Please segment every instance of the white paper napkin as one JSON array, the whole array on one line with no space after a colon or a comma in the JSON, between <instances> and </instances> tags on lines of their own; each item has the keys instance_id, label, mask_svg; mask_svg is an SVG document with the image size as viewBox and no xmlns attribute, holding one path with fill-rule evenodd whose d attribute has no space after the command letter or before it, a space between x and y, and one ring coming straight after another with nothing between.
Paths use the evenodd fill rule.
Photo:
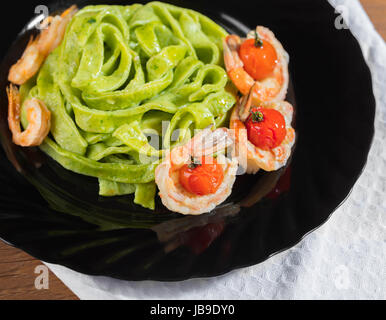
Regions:
<instances>
[{"instance_id":1,"label":"white paper napkin","mask_svg":"<svg viewBox=\"0 0 386 320\"><path fill-rule=\"evenodd\" d=\"M136 282L116 280L108 277L84 275L61 266L47 263L48 267L81 299L386 299L386 109L386 46L382 38L378 35L359 2L351 0L329 0L343 15L352 32L361 45L364 56L372 72L374 92L377 105L375 125L375 136L366 167L349 197L324 225L304 238L298 245L269 259L261 264L233 271L225 275L208 279L193 279L180 282L167 282L145 281Z\"/></svg>"}]
</instances>

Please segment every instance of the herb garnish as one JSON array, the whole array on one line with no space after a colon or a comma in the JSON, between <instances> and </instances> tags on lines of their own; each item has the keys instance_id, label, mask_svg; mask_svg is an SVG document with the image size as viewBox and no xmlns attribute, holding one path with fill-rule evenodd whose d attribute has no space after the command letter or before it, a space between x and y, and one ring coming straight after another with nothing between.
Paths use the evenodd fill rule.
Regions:
<instances>
[{"instance_id":1,"label":"herb garnish","mask_svg":"<svg viewBox=\"0 0 386 320\"><path fill-rule=\"evenodd\" d=\"M199 161L192 156L191 155L190 164L189 163L188 168L193 169L195 169L197 167L203 165L199 162L201 161Z\"/></svg>"},{"instance_id":2,"label":"herb garnish","mask_svg":"<svg viewBox=\"0 0 386 320\"><path fill-rule=\"evenodd\" d=\"M252 117L252 121L255 122L262 122L264 120L264 116L262 112L260 111L252 111L251 113Z\"/></svg>"},{"instance_id":3,"label":"herb garnish","mask_svg":"<svg viewBox=\"0 0 386 320\"><path fill-rule=\"evenodd\" d=\"M255 47L261 47L263 46L263 42L261 38L259 36L256 30L255 31Z\"/></svg>"}]
</instances>

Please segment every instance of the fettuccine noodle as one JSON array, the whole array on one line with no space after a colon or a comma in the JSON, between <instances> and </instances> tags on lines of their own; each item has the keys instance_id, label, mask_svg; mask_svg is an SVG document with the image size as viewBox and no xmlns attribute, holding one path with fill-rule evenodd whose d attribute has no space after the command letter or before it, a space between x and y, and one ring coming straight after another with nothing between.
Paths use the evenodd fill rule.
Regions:
<instances>
[{"instance_id":1,"label":"fettuccine noodle","mask_svg":"<svg viewBox=\"0 0 386 320\"><path fill-rule=\"evenodd\" d=\"M227 114L235 102L235 97L226 88L229 80L223 66L222 40L227 34L221 27L205 16L197 12L158 2L151 2L145 5L113 6L101 5L84 7L72 19L68 26L62 43L49 55L36 77L20 87L23 99L35 97L44 101L51 113L51 132L40 148L67 169L78 173L99 178L100 195L111 196L135 193L135 203L153 209L156 190L154 171L164 151L191 138L194 129L202 129L210 125L222 127L227 118ZM147 142L150 133L161 135L163 139L159 149ZM26 114L22 112L22 125L27 126ZM163 128L163 120L168 122L167 127ZM148 161L143 161L143 156L147 157Z\"/></svg>"}]
</instances>

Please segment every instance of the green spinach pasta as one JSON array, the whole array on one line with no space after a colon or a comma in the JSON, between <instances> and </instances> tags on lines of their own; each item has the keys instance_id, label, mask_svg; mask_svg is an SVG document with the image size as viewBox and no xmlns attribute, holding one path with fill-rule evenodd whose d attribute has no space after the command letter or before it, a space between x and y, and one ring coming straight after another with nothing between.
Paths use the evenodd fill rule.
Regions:
<instances>
[{"instance_id":1,"label":"green spinach pasta","mask_svg":"<svg viewBox=\"0 0 386 320\"><path fill-rule=\"evenodd\" d=\"M67 169L82 174L98 178L100 196L113 196L135 193L134 202L147 208L153 209L156 190L154 172L165 150L169 149L190 139L195 129L203 129L209 126L222 127L226 123L228 114L235 102L235 98L228 88L229 79L223 65L222 39L228 35L221 27L205 16L195 11L159 2L151 2L145 5L112 6L102 5L84 7L75 14L67 26L62 43L50 53L37 74L20 88L22 100L35 97L43 101L51 113L51 123L50 134L40 146L43 151ZM154 136L163 137L158 148L148 141ZM28 125L26 111L22 107L22 124L25 129Z\"/></svg>"}]
</instances>

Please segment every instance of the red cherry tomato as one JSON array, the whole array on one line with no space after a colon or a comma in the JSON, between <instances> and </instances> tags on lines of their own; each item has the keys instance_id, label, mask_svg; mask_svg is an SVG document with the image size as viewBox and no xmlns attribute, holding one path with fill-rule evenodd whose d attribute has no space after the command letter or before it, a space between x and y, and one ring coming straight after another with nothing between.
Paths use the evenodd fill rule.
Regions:
<instances>
[{"instance_id":1,"label":"red cherry tomato","mask_svg":"<svg viewBox=\"0 0 386 320\"><path fill-rule=\"evenodd\" d=\"M212 157L204 157L200 159L195 159L195 163L186 164L180 169L179 174L179 180L181 184L188 192L193 193L199 195L206 195L215 193L221 184L223 180L224 175L223 170L221 165L217 163L216 159Z\"/></svg>"},{"instance_id":2,"label":"red cherry tomato","mask_svg":"<svg viewBox=\"0 0 386 320\"><path fill-rule=\"evenodd\" d=\"M247 129L248 140L252 143L257 147L264 150L269 150L276 147L280 145L284 139L286 135L285 119L281 113L275 109L259 107L251 107L251 113L247 120L245 124Z\"/></svg>"},{"instance_id":3,"label":"red cherry tomato","mask_svg":"<svg viewBox=\"0 0 386 320\"><path fill-rule=\"evenodd\" d=\"M247 39L241 44L239 51L239 55L241 59L244 64L244 69L254 80L259 81L264 79L270 76L273 72L277 63L277 56L275 48L268 42L264 40L261 46L255 46L255 39Z\"/></svg>"}]
</instances>

